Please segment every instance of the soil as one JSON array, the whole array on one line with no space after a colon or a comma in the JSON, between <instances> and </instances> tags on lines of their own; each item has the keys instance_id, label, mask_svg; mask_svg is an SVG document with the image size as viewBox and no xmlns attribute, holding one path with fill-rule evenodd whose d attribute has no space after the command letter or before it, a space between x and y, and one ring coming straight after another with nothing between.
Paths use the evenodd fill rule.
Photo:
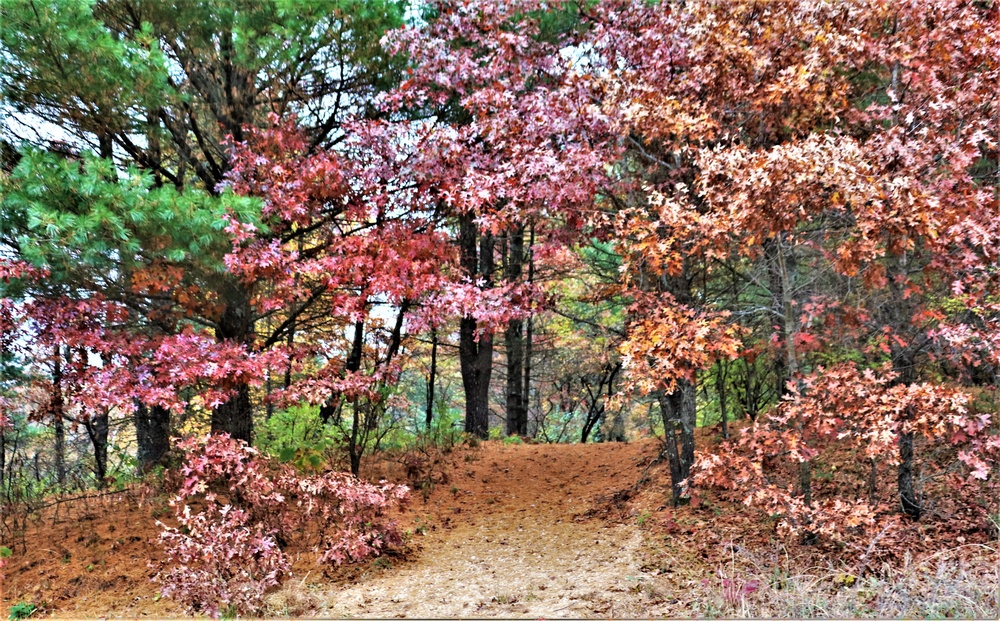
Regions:
<instances>
[{"instance_id":1,"label":"soil","mask_svg":"<svg viewBox=\"0 0 1000 621\"><path fill-rule=\"evenodd\" d=\"M657 451L653 443L586 445L507 445L489 441L475 448L464 448L428 458L422 465L424 478L435 482L426 497L418 489L401 520L413 534L406 554L329 572L315 564L308 550L293 551L293 575L267 601L267 613L278 616L367 617L528 616L532 617L643 616L650 613L641 587L649 578L641 568L642 533L633 524L595 510L620 491L634 484ZM41 610L35 615L68 618L174 617L184 614L181 607L159 596L151 579L160 556L155 540L159 532L156 521L171 514L163 498L145 498L134 490L81 500L64 500L35 516L26 532L24 550L17 546L1 582L3 611L19 601L32 601ZM404 468L383 462L381 473L404 480Z\"/></svg>"},{"instance_id":2,"label":"soil","mask_svg":"<svg viewBox=\"0 0 1000 621\"><path fill-rule=\"evenodd\" d=\"M708 494L677 510L669 507L669 475L657 460L658 442L651 440L624 444L573 445L484 443L443 452L435 450L369 460L363 478L408 482L414 489L411 505L397 517L410 535L405 552L335 569L320 567L312 550L289 547L293 570L280 588L266 597L266 617L446 617L603 618L739 616L925 616L929 614L982 616L1000 608L1000 556L988 533L957 533L931 521L902 527L860 550L823 543L803 543L777 537L775 521L735 503ZM172 512L164 496L147 495L139 488L82 499L57 498L30 519L23 541L5 542L15 550L0 578L0 613L21 601L37 605L35 617L78 618L158 618L183 616L182 606L158 597L153 578L159 560L157 519L168 520ZM715 432L699 429L699 442L711 447ZM888 578L864 577L865 569ZM858 553L864 552L864 567L857 566Z\"/></svg>"},{"instance_id":3,"label":"soil","mask_svg":"<svg viewBox=\"0 0 1000 621\"><path fill-rule=\"evenodd\" d=\"M634 527L587 515L604 499L637 480L643 463L656 453L651 445L536 445L502 446L490 443L478 451L465 453L462 462L455 465L452 478L427 506L416 503L424 533L418 560L395 570L380 572L345 587L340 584L319 593L321 616L427 617L536 617L644 616L650 612L639 587L650 578L640 567L641 532Z\"/></svg>"}]
</instances>

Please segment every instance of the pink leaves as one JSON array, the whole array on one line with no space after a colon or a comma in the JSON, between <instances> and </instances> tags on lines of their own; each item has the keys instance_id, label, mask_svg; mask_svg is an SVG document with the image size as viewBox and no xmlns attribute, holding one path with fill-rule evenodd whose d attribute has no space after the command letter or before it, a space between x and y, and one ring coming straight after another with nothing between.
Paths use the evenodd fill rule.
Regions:
<instances>
[{"instance_id":1,"label":"pink leaves","mask_svg":"<svg viewBox=\"0 0 1000 621\"><path fill-rule=\"evenodd\" d=\"M408 501L408 488L381 482L378 486L363 482L348 474L335 472L303 478L290 468L274 466L252 448L223 434L203 438L191 438L177 444L185 454L178 494L171 502L180 529L162 525L161 543L166 551L166 562L154 580L162 585L161 593L187 606L190 612L202 612L218 618L222 613L259 614L263 596L291 570L289 560L276 541L303 539L307 524L319 525L320 541L315 543L321 562L340 563L365 559L402 546L402 537L394 521L385 516L387 511Z\"/></svg>"},{"instance_id":2,"label":"pink leaves","mask_svg":"<svg viewBox=\"0 0 1000 621\"><path fill-rule=\"evenodd\" d=\"M841 364L801 378L791 395L777 408L742 432L741 436L713 454L700 455L694 468L693 483L723 488L743 497L745 503L783 516L782 527L793 533L805 529L840 539L849 538L856 527L873 528L883 507L869 505L867 500L829 497L808 506L796 492L797 464L812 461L834 451L846 451L893 466L899 462L898 442L901 432L917 434L934 443L948 442L956 446L958 459L969 469L969 480L986 481L996 469L999 443L989 429L989 415L972 415L968 410L969 395L949 388L928 384L896 385L894 374L860 370L852 364ZM850 476L846 471L836 477Z\"/></svg>"}]
</instances>

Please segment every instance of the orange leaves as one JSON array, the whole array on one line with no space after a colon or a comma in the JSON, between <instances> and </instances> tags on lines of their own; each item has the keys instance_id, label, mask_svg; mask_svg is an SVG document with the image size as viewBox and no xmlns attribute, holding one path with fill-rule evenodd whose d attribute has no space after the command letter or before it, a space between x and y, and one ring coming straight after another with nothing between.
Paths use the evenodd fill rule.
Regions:
<instances>
[{"instance_id":1,"label":"orange leaves","mask_svg":"<svg viewBox=\"0 0 1000 621\"><path fill-rule=\"evenodd\" d=\"M792 231L807 221L865 202L872 192L869 176L870 165L866 162L861 146L852 138L830 134L812 134L802 140L779 145L765 150L754 150L741 145L702 151L698 158L699 177L696 188L716 219L726 223L730 234L743 239L742 253L753 255L764 240L778 233Z\"/></svg>"},{"instance_id":2,"label":"orange leaves","mask_svg":"<svg viewBox=\"0 0 1000 621\"><path fill-rule=\"evenodd\" d=\"M802 377L786 400L732 441L724 444L713 454L700 455L693 471L693 482L741 493L746 504L783 516L782 528L790 532L810 531L843 540L878 524L877 515L884 508L872 505L859 491L868 488L869 469L835 468L847 454L891 465L898 463L897 441L901 432L914 433L933 443L948 443L958 447L957 458L968 468L968 480L983 481L990 477L997 465L1000 443L990 431L991 416L969 412L969 395L953 388L925 383L908 385L896 384L894 373L860 369L852 364L842 364ZM833 463L830 483L817 485L812 506L799 496L799 464L805 462L819 471ZM855 498L842 496L843 489L859 490Z\"/></svg>"},{"instance_id":3,"label":"orange leaves","mask_svg":"<svg viewBox=\"0 0 1000 621\"><path fill-rule=\"evenodd\" d=\"M180 283L185 273L182 267L158 261L146 266L142 267L131 274L131 290L135 293L161 293L170 291Z\"/></svg>"},{"instance_id":4,"label":"orange leaves","mask_svg":"<svg viewBox=\"0 0 1000 621\"><path fill-rule=\"evenodd\" d=\"M648 296L635 305L641 309L638 316L629 326L627 339L620 347L625 366L630 372L629 388L643 394L659 390L672 392L678 379L693 379L697 371L707 369L719 358L736 358L741 347L740 328L726 322L727 314L695 310L676 303L671 296L665 294L660 296Z\"/></svg>"}]
</instances>

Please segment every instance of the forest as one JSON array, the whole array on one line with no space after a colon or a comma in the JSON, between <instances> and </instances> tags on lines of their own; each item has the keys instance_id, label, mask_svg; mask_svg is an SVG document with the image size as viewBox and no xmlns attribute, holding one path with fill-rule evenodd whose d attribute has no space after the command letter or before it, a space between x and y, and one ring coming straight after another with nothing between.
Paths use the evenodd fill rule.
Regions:
<instances>
[{"instance_id":1,"label":"forest","mask_svg":"<svg viewBox=\"0 0 1000 621\"><path fill-rule=\"evenodd\" d=\"M1000 270L1000 3L986 0L5 0L0 6L0 612L15 620L44 615L374 616L997 617L1000 613ZM443 567L467 593L436 596L431 586ZM459 540L479 542L454 559Z\"/></svg>"}]
</instances>

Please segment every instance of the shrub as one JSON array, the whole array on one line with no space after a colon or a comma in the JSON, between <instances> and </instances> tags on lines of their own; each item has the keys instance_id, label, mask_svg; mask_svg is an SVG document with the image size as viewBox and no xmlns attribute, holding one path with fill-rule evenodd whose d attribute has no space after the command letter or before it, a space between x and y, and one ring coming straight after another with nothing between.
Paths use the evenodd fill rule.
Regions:
<instances>
[{"instance_id":1,"label":"shrub","mask_svg":"<svg viewBox=\"0 0 1000 621\"><path fill-rule=\"evenodd\" d=\"M155 578L162 585L161 594L186 605L191 612L202 612L217 618L225 609L247 614L256 613L266 591L280 582L280 577L289 570L288 560L278 547L273 536L260 525L249 525L248 513L228 505L218 508L209 504L203 512L193 514L186 504L179 519L183 529L167 528L161 535L169 568Z\"/></svg>"},{"instance_id":2,"label":"shrub","mask_svg":"<svg viewBox=\"0 0 1000 621\"><path fill-rule=\"evenodd\" d=\"M202 612L217 617L224 613L253 614L259 612L263 596L290 568L280 543L288 543L307 532L306 523L319 520L320 541L316 546L321 562L358 561L402 545L402 537L395 523L384 516L387 509L408 500L408 488L382 482L379 486L363 482L346 473L331 473L302 477L290 466L275 464L244 443L219 434L207 438L186 440L177 446L185 452L178 493L171 502L179 527L175 528L159 523L164 530L160 538L167 558L154 580L162 584L161 594L184 604L190 612Z\"/></svg>"},{"instance_id":3,"label":"shrub","mask_svg":"<svg viewBox=\"0 0 1000 621\"><path fill-rule=\"evenodd\" d=\"M36 611L36 607L33 603L27 602L19 602L9 608L9 619L14 621L26 619L32 615Z\"/></svg>"},{"instance_id":4,"label":"shrub","mask_svg":"<svg viewBox=\"0 0 1000 621\"><path fill-rule=\"evenodd\" d=\"M396 549L403 545L402 534L394 521L387 519L384 512L391 506L408 501L408 488L383 482L377 486L360 480L347 473L329 473L319 476L282 479L283 486L303 509L298 515L300 520L318 521L322 540L318 547L323 550L320 561L341 564L346 561L360 561L380 554L383 549Z\"/></svg>"}]
</instances>

